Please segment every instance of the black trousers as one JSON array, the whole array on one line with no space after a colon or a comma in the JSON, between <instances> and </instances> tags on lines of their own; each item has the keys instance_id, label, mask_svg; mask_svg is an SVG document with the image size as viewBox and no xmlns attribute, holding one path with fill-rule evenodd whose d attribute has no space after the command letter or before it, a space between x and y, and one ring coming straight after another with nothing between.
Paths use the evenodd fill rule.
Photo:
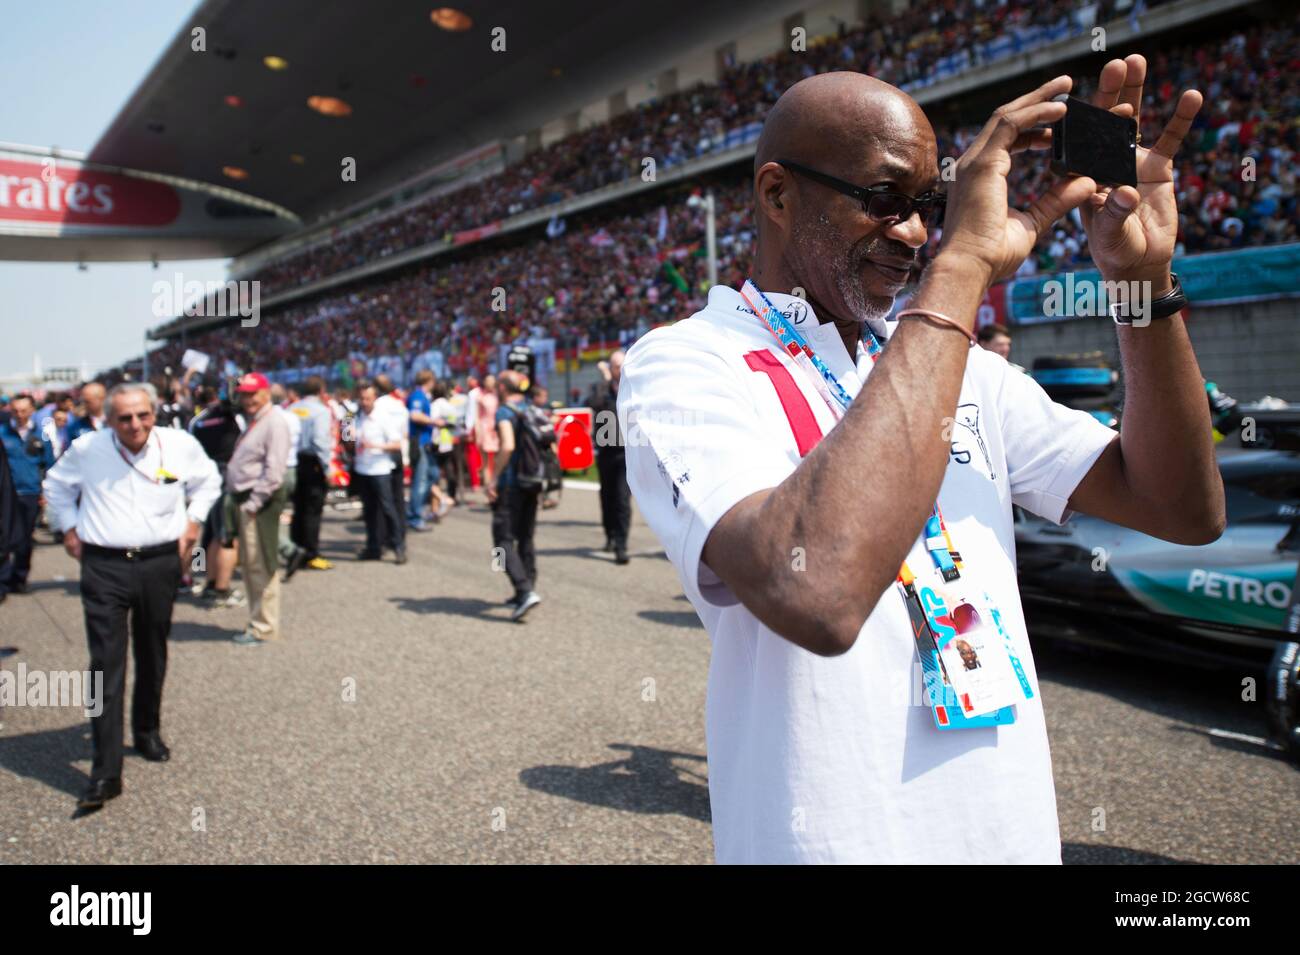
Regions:
<instances>
[{"instance_id":1,"label":"black trousers","mask_svg":"<svg viewBox=\"0 0 1300 955\"><path fill-rule=\"evenodd\" d=\"M494 548L500 548L505 561L505 568L518 597L534 589L537 577L534 537L541 488L500 488L497 499L492 506L492 535Z\"/></svg>"},{"instance_id":2,"label":"black trousers","mask_svg":"<svg viewBox=\"0 0 1300 955\"><path fill-rule=\"evenodd\" d=\"M626 476L626 459L623 450L602 452L597 455L597 466L600 483L600 500L603 526L607 537L618 547L625 548L629 533L631 517L630 489Z\"/></svg>"},{"instance_id":3,"label":"black trousers","mask_svg":"<svg viewBox=\"0 0 1300 955\"><path fill-rule=\"evenodd\" d=\"M233 528L228 531L225 525L225 510L222 499L219 497L209 510L204 525L199 543L207 553L211 546L223 547L227 539L232 536ZM218 462L217 466L223 489L225 486L225 477L226 465Z\"/></svg>"},{"instance_id":4,"label":"black trousers","mask_svg":"<svg viewBox=\"0 0 1300 955\"><path fill-rule=\"evenodd\" d=\"M385 547L391 547L396 551L401 551L405 545L401 533L404 523L393 498L391 475L372 476L357 474L356 478L363 505L363 518L366 530L366 551L380 555Z\"/></svg>"},{"instance_id":5,"label":"black trousers","mask_svg":"<svg viewBox=\"0 0 1300 955\"><path fill-rule=\"evenodd\" d=\"M169 552L132 560L85 551L81 564L81 591L92 673L103 672L103 708L100 715L91 719L94 754L91 776L93 780L120 778L123 760L123 722L129 614L131 647L136 668L131 714L132 731L136 736L159 730L161 701L167 662L167 641L171 628L173 605L181 574L180 558L173 544Z\"/></svg>"},{"instance_id":6,"label":"black trousers","mask_svg":"<svg viewBox=\"0 0 1300 955\"><path fill-rule=\"evenodd\" d=\"M395 466L389 476L391 483L391 496L399 519L393 539L393 547L399 550L404 547L404 539L406 527L405 520L406 503L405 492L403 457L401 451L395 451L390 453Z\"/></svg>"},{"instance_id":7,"label":"black trousers","mask_svg":"<svg viewBox=\"0 0 1300 955\"><path fill-rule=\"evenodd\" d=\"M33 547L33 536L39 514L39 495L16 495L13 519L17 525L11 537L16 543L16 547L6 559L0 562L0 594L7 594L14 584L21 585L26 583L30 569Z\"/></svg>"},{"instance_id":8,"label":"black trousers","mask_svg":"<svg viewBox=\"0 0 1300 955\"><path fill-rule=\"evenodd\" d=\"M327 492L326 474L318 455L309 451L300 451L298 456L297 481L293 496L293 514L290 529L290 537L294 544L303 549L310 560L319 556L319 542L323 508Z\"/></svg>"},{"instance_id":9,"label":"black trousers","mask_svg":"<svg viewBox=\"0 0 1300 955\"><path fill-rule=\"evenodd\" d=\"M445 477L447 492L452 499L456 499L460 481L459 468L461 463L457 456L455 449L451 451L437 453L436 459L441 477Z\"/></svg>"}]
</instances>

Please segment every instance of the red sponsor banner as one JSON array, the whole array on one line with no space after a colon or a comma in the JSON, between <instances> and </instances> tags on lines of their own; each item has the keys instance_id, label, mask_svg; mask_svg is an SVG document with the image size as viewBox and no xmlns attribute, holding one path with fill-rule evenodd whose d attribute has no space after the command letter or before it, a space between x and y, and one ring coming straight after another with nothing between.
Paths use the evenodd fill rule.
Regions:
<instances>
[{"instance_id":1,"label":"red sponsor banner","mask_svg":"<svg viewBox=\"0 0 1300 955\"><path fill-rule=\"evenodd\" d=\"M480 240L498 232L501 223L497 221L483 226L455 233L452 240L454 245L460 245Z\"/></svg>"},{"instance_id":2,"label":"red sponsor banner","mask_svg":"<svg viewBox=\"0 0 1300 955\"><path fill-rule=\"evenodd\" d=\"M172 224L181 211L180 197L173 188L162 183L81 168L64 159L24 160L0 158L0 225L6 222L41 223L55 225L84 225L157 227Z\"/></svg>"}]
</instances>

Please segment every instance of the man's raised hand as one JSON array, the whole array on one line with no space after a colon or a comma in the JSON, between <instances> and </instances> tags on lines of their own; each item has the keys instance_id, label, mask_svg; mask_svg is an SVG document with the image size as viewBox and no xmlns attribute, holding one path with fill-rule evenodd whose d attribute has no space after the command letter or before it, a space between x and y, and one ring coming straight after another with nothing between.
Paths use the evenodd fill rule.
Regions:
<instances>
[{"instance_id":1,"label":"man's raised hand","mask_svg":"<svg viewBox=\"0 0 1300 955\"><path fill-rule=\"evenodd\" d=\"M1061 217L1096 194L1096 183L1088 177L1061 179L1025 210L1010 209L1007 178L1013 153L1050 147L1051 131L1043 127L1062 118L1067 106L1052 99L1071 90L1071 77L1059 76L998 109L956 164L955 180L949 190L940 255L948 254L979 262L987 271L986 286L1011 275L1029 254L1040 236Z\"/></svg>"}]
</instances>

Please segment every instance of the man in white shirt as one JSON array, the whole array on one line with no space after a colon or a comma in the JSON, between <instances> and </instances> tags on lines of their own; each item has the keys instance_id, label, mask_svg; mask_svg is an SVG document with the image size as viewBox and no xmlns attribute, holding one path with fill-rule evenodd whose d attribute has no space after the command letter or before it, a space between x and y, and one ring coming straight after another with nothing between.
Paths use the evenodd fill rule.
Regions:
<instances>
[{"instance_id":1,"label":"man in white shirt","mask_svg":"<svg viewBox=\"0 0 1300 955\"><path fill-rule=\"evenodd\" d=\"M1006 177L1014 154L1051 143L1043 127L1063 116L1070 78L1061 76L998 110L955 167L940 249L899 322L885 321L925 238L939 171L934 132L915 101L890 85L857 73L828 73L796 83L769 112L754 160L757 245L753 278L739 291L716 286L693 319L651 332L629 351L618 400L626 435L629 483L713 640L707 707L710 789L716 854L721 862L1054 863L1061 856L1044 716L1015 577L1012 503L1059 522L1076 509L1183 544L1211 542L1224 527L1223 501L1199 371L1177 308L1177 286L1169 272L1177 217L1171 174L1173 157L1200 104L1199 93L1185 92L1162 139L1137 155L1139 186L1103 191L1088 177L1060 178L1027 212L1008 210ZM1079 205L1103 278L1147 282L1172 310L1145 325L1118 328L1128 384L1124 430L1118 437L1085 415L1053 404L1037 384L971 342L979 303L990 284L1011 275L1051 223ZM1137 112L1146 62L1133 55L1105 66L1094 102L1128 116ZM925 670L944 684L922 695L913 690ZM797 343L799 337L823 364L819 370Z\"/></svg>"},{"instance_id":2,"label":"man in white shirt","mask_svg":"<svg viewBox=\"0 0 1300 955\"><path fill-rule=\"evenodd\" d=\"M391 497L400 517L406 513L405 486L405 468L407 461L408 443L406 439L409 430L410 414L404 401L396 392L391 378L386 374L378 374L373 381L377 396L372 415L384 418L393 427L399 430L403 438L400 446L391 452L394 466L389 473ZM392 543L404 562L406 522L401 520L394 534Z\"/></svg>"},{"instance_id":3,"label":"man in white shirt","mask_svg":"<svg viewBox=\"0 0 1300 955\"><path fill-rule=\"evenodd\" d=\"M393 497L391 476L395 467L394 453L399 454L406 437L406 425L394 414L381 412L376 387L366 382L359 390L360 412L356 420L354 469L363 506L363 515L366 531L366 546L357 553L361 560L380 560L385 546L391 546L396 554L396 563L405 564L407 559L402 530L401 513Z\"/></svg>"},{"instance_id":4,"label":"man in white shirt","mask_svg":"<svg viewBox=\"0 0 1300 955\"><path fill-rule=\"evenodd\" d=\"M166 761L171 753L159 735L160 711L173 606L184 560L188 562L205 517L222 492L220 474L197 440L183 430L155 426L155 398L150 386L124 383L108 394L109 428L85 433L74 442L45 477L43 486L53 526L62 532L65 550L82 564L80 581L92 672L103 672L102 714L92 718L94 757L90 785L78 805L86 812L121 793L124 703L128 616L136 666L131 718L135 747L147 760Z\"/></svg>"}]
</instances>

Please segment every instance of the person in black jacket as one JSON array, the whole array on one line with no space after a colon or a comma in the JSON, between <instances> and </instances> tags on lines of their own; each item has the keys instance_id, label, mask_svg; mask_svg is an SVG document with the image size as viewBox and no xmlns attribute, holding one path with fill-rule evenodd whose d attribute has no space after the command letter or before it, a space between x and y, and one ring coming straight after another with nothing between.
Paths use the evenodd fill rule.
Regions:
<instances>
[{"instance_id":1,"label":"person in black jacket","mask_svg":"<svg viewBox=\"0 0 1300 955\"><path fill-rule=\"evenodd\" d=\"M614 551L617 564L628 564L627 543L631 518L630 488L627 481L625 451L617 417L617 395L625 353L620 349L611 354L608 361L598 364L603 380L593 385L588 404L592 408L596 438L597 466L600 482L600 500L603 524L606 536L604 551Z\"/></svg>"},{"instance_id":2,"label":"person in black jacket","mask_svg":"<svg viewBox=\"0 0 1300 955\"><path fill-rule=\"evenodd\" d=\"M11 401L11 417L0 424L0 441L5 447L7 458L7 472L16 493L16 506L12 513L16 527L11 527L12 549L0 566L0 603L11 593L24 594L28 592L27 578L30 571L33 543L32 539L42 505L41 484L44 474L55 462L53 447L33 419L35 404L30 395L20 394Z\"/></svg>"},{"instance_id":3,"label":"person in black jacket","mask_svg":"<svg viewBox=\"0 0 1300 955\"><path fill-rule=\"evenodd\" d=\"M195 393L195 404L200 410L189 423L187 430L194 436L210 459L214 462L223 481L227 465L243 429L242 419L228 397L223 398L217 389L209 386L200 386ZM199 596L214 607L241 606L244 598L231 584L237 560L237 550L233 545L235 528L226 526L224 508L218 504L209 510L204 526L200 544L210 561L206 568L207 581Z\"/></svg>"}]
</instances>

